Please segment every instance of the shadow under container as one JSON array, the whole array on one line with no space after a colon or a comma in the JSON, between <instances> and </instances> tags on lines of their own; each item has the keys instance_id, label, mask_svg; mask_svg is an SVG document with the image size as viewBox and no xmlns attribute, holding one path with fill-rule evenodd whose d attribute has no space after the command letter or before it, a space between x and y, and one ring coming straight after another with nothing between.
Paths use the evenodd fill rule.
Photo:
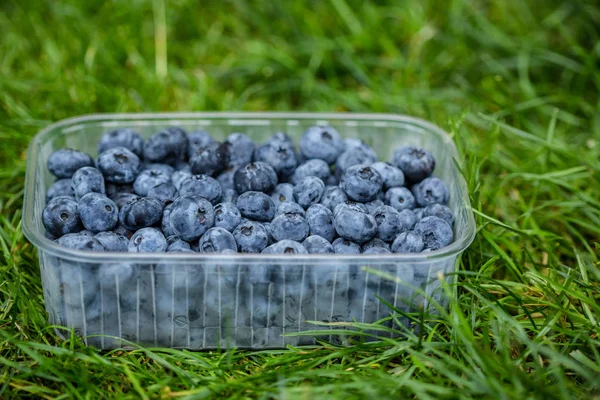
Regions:
<instances>
[{"instance_id":1,"label":"shadow under container","mask_svg":"<svg viewBox=\"0 0 600 400\"><path fill-rule=\"evenodd\" d=\"M442 281L453 284L457 258L468 246L475 236L475 226L465 182L454 162L460 164L455 145L446 133L430 123L406 116L377 114L246 113L170 113L166 114L107 114L78 117L61 121L42 130L31 142L28 153L23 222L24 233L38 250L44 297L50 323L72 329L90 345L103 349L129 347L130 343L177 348L200 349L235 347L261 349L316 344L316 337L292 334L333 328L308 321L373 323L391 315L391 310L381 299L404 312L417 312L422 308L430 309L430 298L444 305L448 303L442 294ZM208 131L216 140L223 140L232 132L244 132L256 142L262 142L276 132L285 132L297 142L305 129L314 125L332 125L346 138L360 138L375 149L381 160L390 160L394 149L402 145L413 145L429 149L437 159L434 175L444 180L450 191L449 205L454 215L454 243L440 250L417 254L366 255L285 255L241 254L237 255L174 253L95 253L67 249L46 238L41 220L46 190L54 180L46 168L47 159L52 152L63 147L74 148L97 156L96 145L103 133L119 128L132 128L146 138L167 126L180 126L189 131L201 129ZM317 336L329 340L338 340L337 334ZM65 331L57 328L57 334L64 339ZM406 318L399 318L400 322L408 325Z\"/></svg>"}]
</instances>

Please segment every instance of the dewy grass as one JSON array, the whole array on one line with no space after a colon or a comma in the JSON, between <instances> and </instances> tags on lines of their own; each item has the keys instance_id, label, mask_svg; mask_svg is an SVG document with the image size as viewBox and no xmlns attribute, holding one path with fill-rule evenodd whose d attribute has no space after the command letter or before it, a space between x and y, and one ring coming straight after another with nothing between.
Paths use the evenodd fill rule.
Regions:
<instances>
[{"instance_id":1,"label":"dewy grass","mask_svg":"<svg viewBox=\"0 0 600 400\"><path fill-rule=\"evenodd\" d=\"M600 8L591 0L529 2L519 1L451 1L359 2L340 0L325 2L199 2L7 1L0 6L0 347L0 398L173 398L518 398L592 398L600 396L600 267L600 180ZM478 228L477 238L460 260L456 286L445 288L457 294L447 310L439 309L437 315L408 315L419 330L396 332L400 339L365 342L360 338L376 336L384 326L331 326L331 335L358 328L349 348L323 343L317 347L254 352L236 350L200 352L148 348L100 353L73 336L62 343L47 324L35 251L22 235L20 225L26 145L37 130L53 121L75 115L102 112L166 111L171 110L291 110L407 113L430 120L449 131L460 149Z\"/></svg>"}]
</instances>

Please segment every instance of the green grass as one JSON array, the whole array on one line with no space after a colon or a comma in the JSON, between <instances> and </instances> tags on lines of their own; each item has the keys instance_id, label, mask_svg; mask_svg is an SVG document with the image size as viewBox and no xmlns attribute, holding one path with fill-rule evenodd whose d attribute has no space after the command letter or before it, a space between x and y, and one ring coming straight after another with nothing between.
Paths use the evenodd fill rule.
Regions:
<instances>
[{"instance_id":1,"label":"green grass","mask_svg":"<svg viewBox=\"0 0 600 400\"><path fill-rule=\"evenodd\" d=\"M496 1L408 1L362 2L346 0L300 1L75 1L7 0L0 7L0 398L188 397L193 398L460 398L505 399L600 398L600 33L600 9L593 0ZM339 347L325 343L315 348L254 352L243 351L195 352L143 348L133 351L100 352L84 346L76 337L61 343L47 323L35 250L24 238L20 228L26 145L42 126L69 116L101 112L164 111L168 110L289 110L405 113L428 119L449 131L460 149L478 228L477 238L460 260L457 299L419 335L405 333L405 339Z\"/></svg>"}]
</instances>

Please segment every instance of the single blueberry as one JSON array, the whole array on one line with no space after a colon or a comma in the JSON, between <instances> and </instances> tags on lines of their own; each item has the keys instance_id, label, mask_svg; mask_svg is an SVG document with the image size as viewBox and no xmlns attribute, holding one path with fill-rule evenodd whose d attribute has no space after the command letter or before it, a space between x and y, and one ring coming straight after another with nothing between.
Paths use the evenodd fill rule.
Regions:
<instances>
[{"instance_id":1,"label":"single blueberry","mask_svg":"<svg viewBox=\"0 0 600 400\"><path fill-rule=\"evenodd\" d=\"M421 235L416 233L413 231L408 231L400 234L394 241L390 249L395 253L419 253L423 250L424 246L423 240Z\"/></svg>"},{"instance_id":2,"label":"single blueberry","mask_svg":"<svg viewBox=\"0 0 600 400\"><path fill-rule=\"evenodd\" d=\"M233 235L226 229L218 227L211 228L203 234L199 241L198 247L202 253L219 253L225 250L232 250L237 252L237 244Z\"/></svg>"},{"instance_id":3,"label":"single blueberry","mask_svg":"<svg viewBox=\"0 0 600 400\"><path fill-rule=\"evenodd\" d=\"M206 145L198 148L190 156L190 160L191 172L194 174L204 174L214 176L225 168L225 164L227 159L227 155L225 146L219 142L214 141Z\"/></svg>"},{"instance_id":4,"label":"single blueberry","mask_svg":"<svg viewBox=\"0 0 600 400\"><path fill-rule=\"evenodd\" d=\"M305 178L310 176L318 178L325 182L329 179L330 174L330 170L329 166L325 161L318 159L310 159L299 165L296 169L291 177L291 183L295 185L299 183Z\"/></svg>"},{"instance_id":5,"label":"single blueberry","mask_svg":"<svg viewBox=\"0 0 600 400\"><path fill-rule=\"evenodd\" d=\"M265 142L268 143L276 143L280 145L286 146L286 147L295 151L295 147L294 142L290 136L283 132L277 132L270 138Z\"/></svg>"},{"instance_id":6,"label":"single blueberry","mask_svg":"<svg viewBox=\"0 0 600 400\"><path fill-rule=\"evenodd\" d=\"M404 173L398 168L386 162L377 162L373 164L372 163L371 168L377 171L381 176L383 180L383 190L385 191L393 187L401 187L405 185L405 180Z\"/></svg>"},{"instance_id":7,"label":"single blueberry","mask_svg":"<svg viewBox=\"0 0 600 400\"><path fill-rule=\"evenodd\" d=\"M189 142L189 146L188 150L189 158L191 159L196 151L201 148L205 147L211 143L216 142L209 133L203 130L197 130L188 134Z\"/></svg>"},{"instance_id":8,"label":"single blueberry","mask_svg":"<svg viewBox=\"0 0 600 400\"><path fill-rule=\"evenodd\" d=\"M294 202L293 191L293 185L286 183L281 183L276 186L271 195L273 201L276 207L279 207L280 204L284 202Z\"/></svg>"},{"instance_id":9,"label":"single blueberry","mask_svg":"<svg viewBox=\"0 0 600 400\"><path fill-rule=\"evenodd\" d=\"M413 182L419 182L432 174L435 168L435 160L432 154L428 151L421 148L410 146L403 146L396 149L393 154L392 163L393 165L402 170L406 178Z\"/></svg>"},{"instance_id":10,"label":"single blueberry","mask_svg":"<svg viewBox=\"0 0 600 400\"><path fill-rule=\"evenodd\" d=\"M189 178L183 181L179 189L179 194L182 196L199 196L203 197L212 203L213 205L218 203L221 199L222 195L222 190L220 184L213 178L207 175L199 174L201 175L193 175Z\"/></svg>"},{"instance_id":11,"label":"single blueberry","mask_svg":"<svg viewBox=\"0 0 600 400\"><path fill-rule=\"evenodd\" d=\"M412 228L404 229L400 215L400 213L394 208L390 206L384 205L377 209L372 213L378 226L377 237L383 241L390 242L394 240L400 232L406 231Z\"/></svg>"},{"instance_id":12,"label":"single blueberry","mask_svg":"<svg viewBox=\"0 0 600 400\"><path fill-rule=\"evenodd\" d=\"M412 187L412 191L414 195L417 204L421 207L425 207L434 203L445 204L449 201L449 192L445 183L440 179L436 177L429 177Z\"/></svg>"},{"instance_id":13,"label":"single blueberry","mask_svg":"<svg viewBox=\"0 0 600 400\"><path fill-rule=\"evenodd\" d=\"M419 207L412 210L414 212L417 221L423 218L423 213L425 209L426 208L420 207Z\"/></svg>"},{"instance_id":14,"label":"single blueberry","mask_svg":"<svg viewBox=\"0 0 600 400\"><path fill-rule=\"evenodd\" d=\"M249 191L258 191L266 193L271 193L274 189L278 182L276 173L270 165L263 162L259 161L247 164L237 170L234 174L234 184L236 191L240 194Z\"/></svg>"},{"instance_id":15,"label":"single blueberry","mask_svg":"<svg viewBox=\"0 0 600 400\"><path fill-rule=\"evenodd\" d=\"M305 209L316 203L320 202L324 194L325 186L322 180L317 177L310 176L305 178L296 185L293 190L294 198L298 204L299 204Z\"/></svg>"},{"instance_id":16,"label":"single blueberry","mask_svg":"<svg viewBox=\"0 0 600 400\"><path fill-rule=\"evenodd\" d=\"M189 141L186 131L179 127L169 127L153 135L144 142L144 158L146 162L153 162L164 163L174 165L178 162L187 158L188 153Z\"/></svg>"},{"instance_id":17,"label":"single blueberry","mask_svg":"<svg viewBox=\"0 0 600 400\"><path fill-rule=\"evenodd\" d=\"M183 249L184 250L190 250L191 248L189 243L180 239L177 235L172 235L167 237L166 236L167 246L166 252L178 252Z\"/></svg>"},{"instance_id":18,"label":"single blueberry","mask_svg":"<svg viewBox=\"0 0 600 400\"><path fill-rule=\"evenodd\" d=\"M374 217L366 213L350 209L347 207L339 210L335 215L334 222L334 226L339 236L358 243L363 243L368 241L377 235L377 224Z\"/></svg>"},{"instance_id":19,"label":"single blueberry","mask_svg":"<svg viewBox=\"0 0 600 400\"><path fill-rule=\"evenodd\" d=\"M304 217L296 213L287 213L276 216L271 223L271 233L276 241L286 240L292 240L301 242L308 237L310 230L310 226Z\"/></svg>"},{"instance_id":20,"label":"single blueberry","mask_svg":"<svg viewBox=\"0 0 600 400\"><path fill-rule=\"evenodd\" d=\"M98 144L98 154L99 154L109 149L117 147L123 147L128 149L139 157L143 156L143 147L144 141L140 134L131 129L125 128L120 128L103 134Z\"/></svg>"},{"instance_id":21,"label":"single blueberry","mask_svg":"<svg viewBox=\"0 0 600 400\"><path fill-rule=\"evenodd\" d=\"M148 190L147 197L154 198L158 200L165 206L171 203L179 196L177 190L173 184L169 181L158 185L153 187Z\"/></svg>"},{"instance_id":22,"label":"single blueberry","mask_svg":"<svg viewBox=\"0 0 600 400\"><path fill-rule=\"evenodd\" d=\"M85 228L95 233L112 230L116 227L119 220L118 215L119 211L115 203L103 194L92 192L83 196L78 203L78 207L81 220Z\"/></svg>"},{"instance_id":23,"label":"single blueberry","mask_svg":"<svg viewBox=\"0 0 600 400\"><path fill-rule=\"evenodd\" d=\"M291 175L297 167L297 158L294 148L289 146L287 142L280 142L276 140L271 140L256 148L254 155L254 160L264 162L271 165L280 178L285 178Z\"/></svg>"},{"instance_id":24,"label":"single blueberry","mask_svg":"<svg viewBox=\"0 0 600 400\"><path fill-rule=\"evenodd\" d=\"M141 170L141 171L150 170L157 170L170 177L175 173L176 169L172 166L167 164L161 163L147 163L149 164L144 164L142 169Z\"/></svg>"},{"instance_id":25,"label":"single blueberry","mask_svg":"<svg viewBox=\"0 0 600 400\"><path fill-rule=\"evenodd\" d=\"M329 208L332 212L335 210L336 206L348 200L348 198L344 191L338 186L326 186L323 196L320 203Z\"/></svg>"},{"instance_id":26,"label":"single blueberry","mask_svg":"<svg viewBox=\"0 0 600 400\"><path fill-rule=\"evenodd\" d=\"M430 216L422 219L416 223L414 230L415 233L421 235L425 248L428 248L432 250L436 250L444 247L452 243L453 237L453 232L451 227L447 222L440 218L434 216Z\"/></svg>"},{"instance_id":27,"label":"single blueberry","mask_svg":"<svg viewBox=\"0 0 600 400\"><path fill-rule=\"evenodd\" d=\"M391 249L390 248L389 244L388 244L381 239L380 239L376 237L361 245L361 252L364 252L363 253L367 250L374 247L378 247L383 248L387 250Z\"/></svg>"},{"instance_id":28,"label":"single blueberry","mask_svg":"<svg viewBox=\"0 0 600 400\"><path fill-rule=\"evenodd\" d=\"M215 216L213 207L210 202L203 197L197 196L181 196L170 205L170 212L168 218L168 223L169 233L172 231L180 238L187 241L193 241L197 240L210 228L214 225Z\"/></svg>"},{"instance_id":29,"label":"single blueberry","mask_svg":"<svg viewBox=\"0 0 600 400\"><path fill-rule=\"evenodd\" d=\"M367 145L363 143L359 146L345 150L337 159L335 167L335 173L336 177L340 178L345 170L351 166L359 164L371 165L377 161L377 155L374 150Z\"/></svg>"},{"instance_id":30,"label":"single blueberry","mask_svg":"<svg viewBox=\"0 0 600 400\"><path fill-rule=\"evenodd\" d=\"M307 249L301 244L295 241L289 240L283 240L269 246L262 251L263 254L308 254Z\"/></svg>"},{"instance_id":31,"label":"single blueberry","mask_svg":"<svg viewBox=\"0 0 600 400\"><path fill-rule=\"evenodd\" d=\"M111 196L106 196L108 197L115 202L115 203L119 210L128 202L131 200L139 198L140 197L136 195L131 193L118 193Z\"/></svg>"},{"instance_id":32,"label":"single blueberry","mask_svg":"<svg viewBox=\"0 0 600 400\"><path fill-rule=\"evenodd\" d=\"M414 197L410 190L404 187L396 187L388 190L385 194L385 204L389 205L399 211L406 209L414 209L416 206L415 198Z\"/></svg>"},{"instance_id":33,"label":"single blueberry","mask_svg":"<svg viewBox=\"0 0 600 400\"><path fill-rule=\"evenodd\" d=\"M234 180L234 176L235 170L228 169L220 173L216 178L217 180L220 184L223 190L225 190L230 189L235 190Z\"/></svg>"},{"instance_id":34,"label":"single blueberry","mask_svg":"<svg viewBox=\"0 0 600 400\"><path fill-rule=\"evenodd\" d=\"M119 210L119 222L127 229L135 232L139 229L152 226L153 225L160 221L162 215L163 207L161 202L154 198L134 197L125 203Z\"/></svg>"},{"instance_id":35,"label":"single blueberry","mask_svg":"<svg viewBox=\"0 0 600 400\"><path fill-rule=\"evenodd\" d=\"M305 217L306 213L304 209L297 203L290 201L286 201L288 202L281 203L277 209L276 214L276 216L281 214L288 213L296 213L302 216L303 217Z\"/></svg>"},{"instance_id":36,"label":"single blueberry","mask_svg":"<svg viewBox=\"0 0 600 400\"><path fill-rule=\"evenodd\" d=\"M337 239L331 244L336 254L360 254L361 250L360 245L356 243L341 237Z\"/></svg>"},{"instance_id":37,"label":"single blueberry","mask_svg":"<svg viewBox=\"0 0 600 400\"><path fill-rule=\"evenodd\" d=\"M126 236L110 231L106 232L99 232L93 237L99 241L106 251L123 252L128 252L128 246L129 240Z\"/></svg>"},{"instance_id":38,"label":"single blueberry","mask_svg":"<svg viewBox=\"0 0 600 400\"><path fill-rule=\"evenodd\" d=\"M321 236L330 242L334 240L335 233L333 212L321 204L312 204L306 212L306 219L310 228L310 234Z\"/></svg>"},{"instance_id":39,"label":"single blueberry","mask_svg":"<svg viewBox=\"0 0 600 400\"><path fill-rule=\"evenodd\" d=\"M362 164L359 164L348 167L344 172L340 181L340 186L351 200L363 202L368 202L376 199L377 194L381 189L383 184L383 180L381 176L377 171L366 165Z\"/></svg>"},{"instance_id":40,"label":"single blueberry","mask_svg":"<svg viewBox=\"0 0 600 400\"><path fill-rule=\"evenodd\" d=\"M60 196L54 198L48 202L42 213L42 222L47 231L54 237L60 237L66 234L75 233L81 231L83 227L80 217L78 208L78 204L73 198L65 196Z\"/></svg>"},{"instance_id":41,"label":"single blueberry","mask_svg":"<svg viewBox=\"0 0 600 400\"><path fill-rule=\"evenodd\" d=\"M417 221L419 220L413 210L406 209L399 212L400 220L401 220L402 228L401 232L407 231L413 229Z\"/></svg>"},{"instance_id":42,"label":"single blueberry","mask_svg":"<svg viewBox=\"0 0 600 400\"><path fill-rule=\"evenodd\" d=\"M139 229L132 237L129 242L128 249L129 252L164 252L167 248L167 242L163 234L158 229L150 227Z\"/></svg>"},{"instance_id":43,"label":"single blueberry","mask_svg":"<svg viewBox=\"0 0 600 400\"><path fill-rule=\"evenodd\" d=\"M321 159L330 164L334 163L340 154L344 151L345 145L337 130L330 126L314 126L307 129L302 136L300 140L300 150L305 157L309 159Z\"/></svg>"},{"instance_id":44,"label":"single blueberry","mask_svg":"<svg viewBox=\"0 0 600 400\"><path fill-rule=\"evenodd\" d=\"M240 133L232 133L227 138L224 144L227 158L226 166L233 169L241 167L251 162L252 161L255 148L255 144L247 135Z\"/></svg>"},{"instance_id":45,"label":"single blueberry","mask_svg":"<svg viewBox=\"0 0 600 400\"><path fill-rule=\"evenodd\" d=\"M367 255L370 254L389 254L393 253L389 250L385 248L381 247L371 247L362 252Z\"/></svg>"},{"instance_id":46,"label":"single blueberry","mask_svg":"<svg viewBox=\"0 0 600 400\"><path fill-rule=\"evenodd\" d=\"M233 234L238 246L238 250L242 253L260 253L263 249L267 247L269 239L269 235L263 224L253 221L247 220L240 223L233 232Z\"/></svg>"},{"instance_id":47,"label":"single blueberry","mask_svg":"<svg viewBox=\"0 0 600 400\"><path fill-rule=\"evenodd\" d=\"M96 163L97 167L104 176L106 181L118 184L130 183L134 181L140 170L140 160L137 155L136 155L129 150L123 147L114 147L103 152L99 155Z\"/></svg>"},{"instance_id":48,"label":"single blueberry","mask_svg":"<svg viewBox=\"0 0 600 400\"><path fill-rule=\"evenodd\" d=\"M336 217L339 211L343 210L344 209L349 209L360 212L365 213L369 213L368 209L364 204L350 200L347 200L342 203L338 204L333 211L334 217Z\"/></svg>"},{"instance_id":49,"label":"single blueberry","mask_svg":"<svg viewBox=\"0 0 600 400\"><path fill-rule=\"evenodd\" d=\"M143 169L140 173L136 178L133 184L134 191L137 195L142 196L147 196L150 189L157 186L171 181L170 176L164 172L157 169Z\"/></svg>"},{"instance_id":50,"label":"single blueberry","mask_svg":"<svg viewBox=\"0 0 600 400\"><path fill-rule=\"evenodd\" d=\"M101 172L97 169L93 167L82 167L74 173L71 179L73 191L77 200L78 200L87 193L94 192L104 194L106 193L104 178Z\"/></svg>"},{"instance_id":51,"label":"single blueberry","mask_svg":"<svg viewBox=\"0 0 600 400\"><path fill-rule=\"evenodd\" d=\"M254 220L263 222L270 221L275 215L276 210L273 201L270 196L264 193L255 191L248 191L239 195L237 199L236 204L242 216Z\"/></svg>"},{"instance_id":52,"label":"single blueberry","mask_svg":"<svg viewBox=\"0 0 600 400\"><path fill-rule=\"evenodd\" d=\"M171 181L177 190L179 190L183 181L184 181L192 176L191 172L180 170L178 171L174 172L172 176L171 177Z\"/></svg>"},{"instance_id":53,"label":"single blueberry","mask_svg":"<svg viewBox=\"0 0 600 400\"><path fill-rule=\"evenodd\" d=\"M79 169L86 166L94 167L94 161L89 154L76 150L68 148L64 148L55 151L50 155L47 161L47 168L52 174L58 178L71 178L74 173Z\"/></svg>"},{"instance_id":54,"label":"single blueberry","mask_svg":"<svg viewBox=\"0 0 600 400\"><path fill-rule=\"evenodd\" d=\"M66 196L75 198L75 194L72 187L72 183L70 178L63 178L65 179L60 179L54 182L48 189L46 193L46 201L47 203L54 198L61 196L62 197Z\"/></svg>"},{"instance_id":55,"label":"single blueberry","mask_svg":"<svg viewBox=\"0 0 600 400\"><path fill-rule=\"evenodd\" d=\"M262 223L266 230L268 234L268 245L274 244L276 241L272 233L272 226L271 222L266 222Z\"/></svg>"},{"instance_id":56,"label":"single blueberry","mask_svg":"<svg viewBox=\"0 0 600 400\"><path fill-rule=\"evenodd\" d=\"M381 206L385 205L383 201L379 199L376 199L372 201L363 204L366 206L368 214L374 215L373 214L377 208L381 207Z\"/></svg>"},{"instance_id":57,"label":"single blueberry","mask_svg":"<svg viewBox=\"0 0 600 400\"><path fill-rule=\"evenodd\" d=\"M172 209L172 205L173 203L170 204L164 207L162 214L161 221L161 229L165 237L169 237L173 236L178 237L175 232L171 225L170 220L170 214Z\"/></svg>"},{"instance_id":58,"label":"single blueberry","mask_svg":"<svg viewBox=\"0 0 600 400\"><path fill-rule=\"evenodd\" d=\"M221 200L222 203L236 203L238 197L239 197L237 193L234 189L223 189L223 194Z\"/></svg>"},{"instance_id":59,"label":"single blueberry","mask_svg":"<svg viewBox=\"0 0 600 400\"><path fill-rule=\"evenodd\" d=\"M57 241L57 243L68 248L77 250L92 251L103 252L105 250L101 243L94 237L78 233L70 233L60 237Z\"/></svg>"},{"instance_id":60,"label":"single blueberry","mask_svg":"<svg viewBox=\"0 0 600 400\"><path fill-rule=\"evenodd\" d=\"M335 253L334 249L331 243L326 239L320 236L316 235L311 235L302 242L302 243L307 250L309 254L331 254Z\"/></svg>"}]
</instances>

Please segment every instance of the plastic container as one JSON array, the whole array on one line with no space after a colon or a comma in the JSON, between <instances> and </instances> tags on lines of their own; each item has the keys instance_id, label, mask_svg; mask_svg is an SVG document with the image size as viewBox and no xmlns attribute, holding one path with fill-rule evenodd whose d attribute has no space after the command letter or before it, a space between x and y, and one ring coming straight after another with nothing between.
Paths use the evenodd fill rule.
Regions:
<instances>
[{"instance_id":1,"label":"plastic container","mask_svg":"<svg viewBox=\"0 0 600 400\"><path fill-rule=\"evenodd\" d=\"M315 336L281 336L309 330L333 328L314 325L307 321L357 322L372 323L390 315L390 310L378 297L406 312L414 312L429 305L429 296L443 302L440 289L442 278L451 281L457 257L474 240L475 226L465 182L454 163L458 161L456 148L446 133L430 123L406 116L373 114L256 113L163 113L159 114L109 114L78 117L60 121L44 129L32 140L29 148L24 205L23 232L38 249L45 302L50 323L74 329L88 344L104 349L128 346L118 338L136 343L177 348L200 349L235 347L262 349L315 343ZM449 204L454 214L455 240L450 246L430 253L354 256L325 255L321 256L233 255L130 253L95 253L71 250L60 246L45 237L41 218L47 187L54 181L46 167L47 158L56 149L69 146L97 156L96 144L103 133L120 127L133 128L146 137L167 126L180 125L189 131L201 128L207 130L218 140L233 132L244 132L259 143L277 131L285 131L297 141L306 128L316 124L329 124L336 127L344 137L360 138L375 148L381 160L390 160L396 146L411 144L427 148L435 155L437 163L435 174L447 183L451 194ZM63 339L66 331L58 328L57 332ZM395 279L382 277L380 272Z\"/></svg>"}]
</instances>

